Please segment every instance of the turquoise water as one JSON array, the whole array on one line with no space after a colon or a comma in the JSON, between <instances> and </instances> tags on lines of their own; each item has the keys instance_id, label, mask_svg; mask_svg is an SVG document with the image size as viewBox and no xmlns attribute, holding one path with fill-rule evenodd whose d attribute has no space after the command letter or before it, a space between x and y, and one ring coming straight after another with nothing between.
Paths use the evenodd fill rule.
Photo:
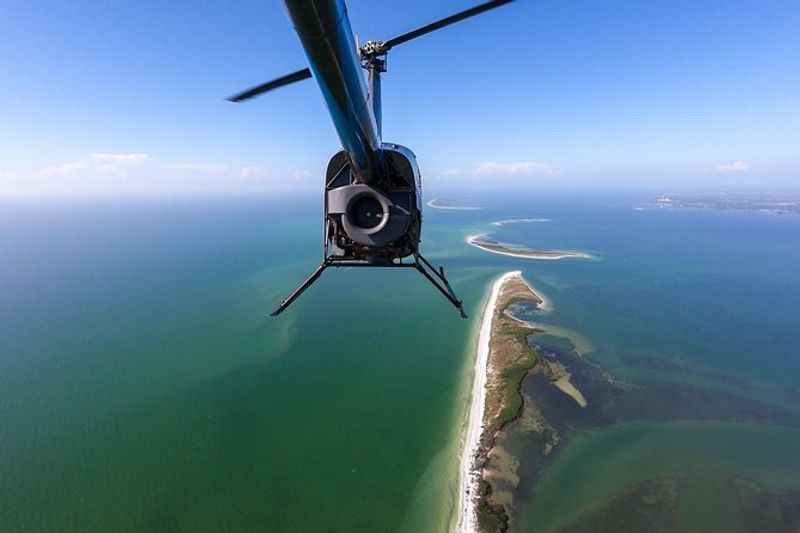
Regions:
<instances>
[{"instance_id":1,"label":"turquoise water","mask_svg":"<svg viewBox=\"0 0 800 533\"><path fill-rule=\"evenodd\" d=\"M580 332L597 348L591 355L620 376L651 377L656 372L629 365L631 356L658 357L682 361L687 371L656 377L731 389L730 374L750 381L746 394L786 405L797 395L800 286L800 220L752 213L633 211L634 197L505 196L481 195L486 211L426 211L423 247L430 259L444 264L472 319L462 322L449 304L412 272L342 270L328 273L278 320L267 313L319 261L319 199L302 197L100 203L88 202L2 205L0 222L0 520L8 530L109 531L442 531L453 517L459 434L467 404L475 321L491 278L504 271L519 269L553 301L555 310L542 320ZM493 230L504 240L539 248L576 249L593 253L594 261L535 262L490 254L465 245L466 235ZM491 220L547 216L552 222L492 227Z\"/></svg>"}]
</instances>

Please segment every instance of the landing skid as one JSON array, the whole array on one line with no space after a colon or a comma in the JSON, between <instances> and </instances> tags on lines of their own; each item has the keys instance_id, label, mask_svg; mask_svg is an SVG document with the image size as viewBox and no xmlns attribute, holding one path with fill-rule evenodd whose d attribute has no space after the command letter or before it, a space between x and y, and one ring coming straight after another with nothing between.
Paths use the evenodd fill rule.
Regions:
<instances>
[{"instance_id":1,"label":"landing skid","mask_svg":"<svg viewBox=\"0 0 800 533\"><path fill-rule=\"evenodd\" d=\"M309 287L316 281L328 267L362 267L385 268L413 268L418 271L440 291L443 296L449 300L460 313L461 318L467 318L462 301L458 299L445 276L444 270L441 266L437 271L423 256L416 254L413 263L373 263L363 260L343 258L328 256L307 279L300 284L289 296L285 298L271 314L271 316L277 316L287 308Z\"/></svg>"}]
</instances>

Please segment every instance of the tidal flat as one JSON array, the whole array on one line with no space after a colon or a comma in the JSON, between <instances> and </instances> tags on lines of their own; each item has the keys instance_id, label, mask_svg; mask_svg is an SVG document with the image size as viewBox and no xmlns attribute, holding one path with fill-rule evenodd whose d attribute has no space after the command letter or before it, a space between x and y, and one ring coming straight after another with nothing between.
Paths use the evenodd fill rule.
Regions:
<instances>
[{"instance_id":1,"label":"tidal flat","mask_svg":"<svg viewBox=\"0 0 800 533\"><path fill-rule=\"evenodd\" d=\"M692 491L708 489L739 479L726 494L750 501L757 497L778 510L766 517L759 516L752 505L741 504L742 523L763 523L788 513L784 531L790 531L795 522L797 493L790 490L777 491L757 485L752 495L742 488L742 483L758 483L752 479L722 472L700 476L685 473L682 468L655 470L652 477L634 477L630 483L616 488L618 496L608 501L595 497L589 498L584 507L572 508L560 517L546 508L547 482L574 439L585 439L593 430L622 427L632 424L665 423L730 424L727 428L749 428L762 425L768 430L777 426L794 431L800 439L800 413L777 405L755 400L747 396L686 383L663 381L625 381L617 379L589 356L580 354L569 340L535 328L532 323L526 340L539 359L518 390L523 406L514 420L495 435L496 453L489 456L486 466L494 505L502 505L507 520L489 531L580 531L584 530L618 531L621 524L628 524L624 531L679 530L696 527L697 519L685 506L687 497L679 497ZM535 314L536 304L522 300L505 310L511 317L515 311L524 316ZM587 490L577 487L569 500L574 501ZM739 472L745 464L754 464L751 459L738 466ZM672 455L666 464L679 459ZM733 506L739 499L725 502ZM652 458L659 465L665 461ZM566 516L574 517L564 522ZM707 521L713 523L713 515Z\"/></svg>"}]
</instances>

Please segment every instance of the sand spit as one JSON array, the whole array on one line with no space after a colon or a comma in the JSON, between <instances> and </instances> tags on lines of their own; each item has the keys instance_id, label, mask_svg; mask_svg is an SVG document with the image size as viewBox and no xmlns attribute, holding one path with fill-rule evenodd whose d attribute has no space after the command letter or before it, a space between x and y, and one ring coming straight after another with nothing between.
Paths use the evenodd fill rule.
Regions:
<instances>
[{"instance_id":1,"label":"sand spit","mask_svg":"<svg viewBox=\"0 0 800 533\"><path fill-rule=\"evenodd\" d=\"M551 300L547 297L539 290L534 287L522 276L520 276L521 281L525 284L528 288L539 300L539 302L537 306L537 310L544 313L550 313L553 309L553 305Z\"/></svg>"},{"instance_id":2,"label":"sand spit","mask_svg":"<svg viewBox=\"0 0 800 533\"><path fill-rule=\"evenodd\" d=\"M577 404L583 407L587 407L588 403L582 393L574 386L570 380L571 376L567 373L552 382L557 388L575 400Z\"/></svg>"},{"instance_id":3,"label":"sand spit","mask_svg":"<svg viewBox=\"0 0 800 533\"><path fill-rule=\"evenodd\" d=\"M520 271L505 273L493 283L490 295L483 312L481 326L479 333L468 421L464 439L459 476L459 506L456 532L461 533L478 533L477 514L477 486L481 473L475 470L475 460L479 450L481 437L484 427L485 394L490 346L492 321L496 313L496 307L500 291L504 283L513 277L522 275Z\"/></svg>"}]
</instances>

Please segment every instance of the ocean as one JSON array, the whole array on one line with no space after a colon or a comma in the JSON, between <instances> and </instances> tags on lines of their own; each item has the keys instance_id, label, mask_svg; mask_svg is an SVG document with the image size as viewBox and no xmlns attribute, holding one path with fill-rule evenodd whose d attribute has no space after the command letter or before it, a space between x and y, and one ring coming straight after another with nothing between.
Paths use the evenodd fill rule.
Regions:
<instances>
[{"instance_id":1,"label":"ocean","mask_svg":"<svg viewBox=\"0 0 800 533\"><path fill-rule=\"evenodd\" d=\"M445 268L470 317L466 321L416 272L346 269L328 272L280 318L267 314L320 261L321 217L316 196L269 196L247 198L2 201L0 221L0 523L8 531L442 531L452 524L456 510L459 439L466 419L477 323L491 281L507 270L518 270L553 303L553 311L539 321L579 333L594 349L586 356L619 379L633 383L670 382L738 395L794 412L799 398L800 218L752 212L634 209L650 196L486 193L469 198L486 209L471 211L426 209L422 253ZM729 476L743 476L773 488L800 488L799 429L777 425L707 421L644 420L589 429L565 444L541 476L524 478L515 509L515 527L522 531L556 529L648 477L688 472L709 464L709 482L693 492L721 505L709 488ZM576 250L592 254L592 260L537 261L491 254L465 244L466 236L487 232L500 241L542 249ZM715 524L725 514L681 512L682 526ZM549 221L493 226L492 221L543 217Z\"/></svg>"}]
</instances>

